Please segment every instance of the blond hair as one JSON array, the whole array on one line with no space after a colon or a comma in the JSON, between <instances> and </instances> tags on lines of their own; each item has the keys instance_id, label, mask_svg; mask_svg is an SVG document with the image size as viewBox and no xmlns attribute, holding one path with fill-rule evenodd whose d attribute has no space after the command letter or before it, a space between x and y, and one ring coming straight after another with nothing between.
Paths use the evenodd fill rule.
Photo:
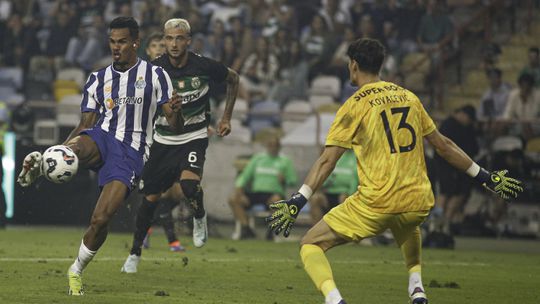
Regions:
<instances>
[{"instance_id":1,"label":"blond hair","mask_svg":"<svg viewBox=\"0 0 540 304\"><path fill-rule=\"evenodd\" d=\"M191 33L191 28L189 23L186 19L178 18L175 18L167 20L164 25L164 30L175 28L178 28L187 32L187 33Z\"/></svg>"}]
</instances>

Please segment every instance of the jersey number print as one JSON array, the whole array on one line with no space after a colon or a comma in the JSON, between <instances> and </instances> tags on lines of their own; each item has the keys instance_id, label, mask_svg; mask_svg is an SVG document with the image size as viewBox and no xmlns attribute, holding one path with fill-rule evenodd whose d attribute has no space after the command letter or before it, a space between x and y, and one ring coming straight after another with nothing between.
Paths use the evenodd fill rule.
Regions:
<instances>
[{"instance_id":1,"label":"jersey number print","mask_svg":"<svg viewBox=\"0 0 540 304\"><path fill-rule=\"evenodd\" d=\"M405 146L399 146L399 152L409 152L413 150L416 144L416 134L414 129L411 125L406 122L410 107L395 107L390 110L392 115L401 114L400 123L399 121L398 129L406 128L410 132L412 137L412 141L409 145ZM390 128L390 124L385 109L380 114L385 130L385 131L390 148L390 151L392 154L397 152L394 142L392 131Z\"/></svg>"}]
</instances>

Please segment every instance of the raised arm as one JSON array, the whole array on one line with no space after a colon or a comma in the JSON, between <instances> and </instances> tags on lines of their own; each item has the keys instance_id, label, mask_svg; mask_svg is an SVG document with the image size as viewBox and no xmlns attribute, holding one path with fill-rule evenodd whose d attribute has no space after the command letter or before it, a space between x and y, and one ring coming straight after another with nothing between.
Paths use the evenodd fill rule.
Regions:
<instances>
[{"instance_id":1,"label":"raised arm","mask_svg":"<svg viewBox=\"0 0 540 304\"><path fill-rule=\"evenodd\" d=\"M519 192L523 192L523 188L518 180L506 176L508 170L496 171L490 172L476 164L465 152L450 139L443 135L436 129L425 137L434 148L436 153L446 160L452 166L468 174L480 183L487 189L495 193L504 199L517 198Z\"/></svg>"},{"instance_id":2,"label":"raised arm","mask_svg":"<svg viewBox=\"0 0 540 304\"><path fill-rule=\"evenodd\" d=\"M238 91L239 79L238 75L233 69L228 68L228 73L226 79L227 88L226 91L225 110L218 124L217 133L220 136L226 136L231 132L231 128L230 121Z\"/></svg>"}]
</instances>

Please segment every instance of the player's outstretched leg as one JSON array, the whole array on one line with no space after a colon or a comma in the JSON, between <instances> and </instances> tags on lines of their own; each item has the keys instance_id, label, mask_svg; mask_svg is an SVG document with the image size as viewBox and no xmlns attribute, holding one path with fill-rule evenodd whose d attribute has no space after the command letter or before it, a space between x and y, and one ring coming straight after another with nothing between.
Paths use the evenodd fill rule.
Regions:
<instances>
[{"instance_id":1,"label":"player's outstretched leg","mask_svg":"<svg viewBox=\"0 0 540 304\"><path fill-rule=\"evenodd\" d=\"M42 159L42 155L39 151L35 151L30 153L24 158L23 163L22 169L18 177L17 182L23 187L27 187L31 185L38 177L42 175L41 168Z\"/></svg>"},{"instance_id":2,"label":"player's outstretched leg","mask_svg":"<svg viewBox=\"0 0 540 304\"><path fill-rule=\"evenodd\" d=\"M142 202L138 210L136 220L136 229L134 234L132 247L129 255L121 269L121 272L130 273L136 273L138 264L141 258L143 242L148 230L151 226L155 211L158 205L159 195L150 195L143 198Z\"/></svg>"},{"instance_id":3,"label":"player's outstretched leg","mask_svg":"<svg viewBox=\"0 0 540 304\"><path fill-rule=\"evenodd\" d=\"M332 271L329 262L325 255L325 251L337 245L347 242L334 232L331 229L324 220L321 220L309 230L302 240L300 254L305 270L311 278L318 290L322 292L325 297L325 304L346 304L335 284Z\"/></svg>"},{"instance_id":4,"label":"player's outstretched leg","mask_svg":"<svg viewBox=\"0 0 540 304\"><path fill-rule=\"evenodd\" d=\"M203 201L203 191L200 184L200 180L192 179L180 179L180 185L185 196L194 211L193 216L193 240L194 246L199 248L205 245L208 238L207 220L207 216L204 208Z\"/></svg>"},{"instance_id":5,"label":"player's outstretched leg","mask_svg":"<svg viewBox=\"0 0 540 304\"><path fill-rule=\"evenodd\" d=\"M409 274L408 292L411 304L427 304L428 300L422 283L421 272L421 240L420 229L417 225L412 231L407 231L406 229L399 231L391 229L402 252Z\"/></svg>"}]
</instances>

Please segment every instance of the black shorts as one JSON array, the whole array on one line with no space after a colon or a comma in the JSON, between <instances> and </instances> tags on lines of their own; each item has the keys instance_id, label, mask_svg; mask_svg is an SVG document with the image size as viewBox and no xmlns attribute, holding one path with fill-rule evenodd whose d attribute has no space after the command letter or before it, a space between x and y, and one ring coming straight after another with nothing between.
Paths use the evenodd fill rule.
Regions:
<instances>
[{"instance_id":1,"label":"black shorts","mask_svg":"<svg viewBox=\"0 0 540 304\"><path fill-rule=\"evenodd\" d=\"M149 159L145 165L139 185L139 191L145 195L154 194L159 194L170 188L175 182L179 180L182 171L187 170L196 174L202 176L205 159L206 150L208 146L208 138L194 140L182 145L166 145L156 142L153 143L150 149L150 154Z\"/></svg>"},{"instance_id":2,"label":"black shorts","mask_svg":"<svg viewBox=\"0 0 540 304\"><path fill-rule=\"evenodd\" d=\"M328 211L333 208L340 204L340 198L341 194L335 194L325 193L325 196L328 202L328 207L326 211Z\"/></svg>"},{"instance_id":3,"label":"black shorts","mask_svg":"<svg viewBox=\"0 0 540 304\"><path fill-rule=\"evenodd\" d=\"M268 201L274 194L275 193L263 192L255 193L251 192L247 192L246 195L248 199L249 203L249 208L250 208L257 204L263 204L266 208L267 211L268 209Z\"/></svg>"}]
</instances>

